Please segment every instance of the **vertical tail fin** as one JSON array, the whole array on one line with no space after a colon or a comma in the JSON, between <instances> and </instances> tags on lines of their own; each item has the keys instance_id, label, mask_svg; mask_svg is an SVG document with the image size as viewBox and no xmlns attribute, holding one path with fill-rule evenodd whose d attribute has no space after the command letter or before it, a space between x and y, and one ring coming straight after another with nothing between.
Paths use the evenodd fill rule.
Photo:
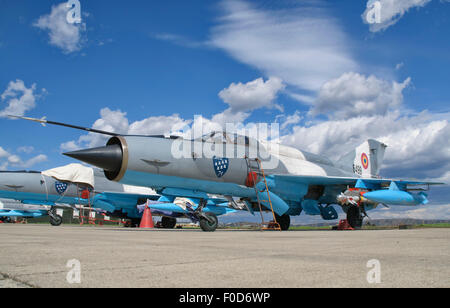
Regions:
<instances>
[{"instance_id":1,"label":"vertical tail fin","mask_svg":"<svg viewBox=\"0 0 450 308\"><path fill-rule=\"evenodd\" d=\"M369 139L354 150L349 153L345 155L338 161L336 165L344 169L353 171L353 173L357 174L363 177L377 177L379 173L381 167L385 152L387 146L381 142L371 139Z\"/></svg>"}]
</instances>

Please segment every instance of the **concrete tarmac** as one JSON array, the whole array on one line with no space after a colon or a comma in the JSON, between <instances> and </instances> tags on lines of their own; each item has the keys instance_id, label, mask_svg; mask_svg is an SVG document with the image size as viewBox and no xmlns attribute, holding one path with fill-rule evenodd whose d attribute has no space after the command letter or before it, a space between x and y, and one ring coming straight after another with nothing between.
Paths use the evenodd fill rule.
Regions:
<instances>
[{"instance_id":1,"label":"concrete tarmac","mask_svg":"<svg viewBox=\"0 0 450 308\"><path fill-rule=\"evenodd\" d=\"M191 287L195 288L216 287L389 287L450 287L450 229L379 230L373 231L290 231L286 232L268 231L217 231L213 233L206 233L199 230L147 230L104 227L88 227L68 226L52 227L48 225L20 225L0 224L0 287ZM80 283L69 284L67 277L70 270L66 264L72 259L80 260ZM368 272L376 268L367 266L368 260L379 260L381 283L368 283Z\"/></svg>"}]
</instances>

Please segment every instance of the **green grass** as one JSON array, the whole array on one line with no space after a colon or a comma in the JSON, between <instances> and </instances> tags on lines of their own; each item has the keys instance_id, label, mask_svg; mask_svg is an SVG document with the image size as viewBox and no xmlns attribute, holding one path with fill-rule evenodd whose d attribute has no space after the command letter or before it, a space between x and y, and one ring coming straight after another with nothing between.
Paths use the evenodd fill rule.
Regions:
<instances>
[{"instance_id":1,"label":"green grass","mask_svg":"<svg viewBox=\"0 0 450 308\"><path fill-rule=\"evenodd\" d=\"M413 227L417 228L450 228L450 223L437 223L435 224L431 224L417 225Z\"/></svg>"}]
</instances>

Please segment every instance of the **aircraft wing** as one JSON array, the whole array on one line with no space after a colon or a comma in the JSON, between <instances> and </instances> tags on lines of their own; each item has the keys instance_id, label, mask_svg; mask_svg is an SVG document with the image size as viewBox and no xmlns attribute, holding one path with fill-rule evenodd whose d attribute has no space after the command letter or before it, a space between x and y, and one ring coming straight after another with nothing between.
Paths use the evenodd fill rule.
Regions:
<instances>
[{"instance_id":1,"label":"aircraft wing","mask_svg":"<svg viewBox=\"0 0 450 308\"><path fill-rule=\"evenodd\" d=\"M138 200L143 199L157 200L160 197L157 195L151 195L120 192L102 192L95 195L93 199L93 206L97 207L112 213L117 210L135 210Z\"/></svg>"},{"instance_id":2,"label":"aircraft wing","mask_svg":"<svg viewBox=\"0 0 450 308\"><path fill-rule=\"evenodd\" d=\"M343 177L317 176L288 175L287 175L271 175L276 182L277 180L303 184L316 185L356 185L358 181L370 184L384 186L389 186L393 181L398 185L404 186L407 185L445 185L445 183L418 181L411 180L389 179L361 178Z\"/></svg>"},{"instance_id":3,"label":"aircraft wing","mask_svg":"<svg viewBox=\"0 0 450 308\"><path fill-rule=\"evenodd\" d=\"M424 191L428 190L431 185L443 185L443 183L432 182L411 180L389 179L370 178L317 176L281 175L270 175L277 186L291 186L295 189L295 185L311 185L336 186L354 188L360 189L363 193L363 198L370 201L378 204L403 205L411 206L420 205L424 205L428 203L427 195ZM336 198L326 199L330 202L337 201L337 195Z\"/></svg>"},{"instance_id":4,"label":"aircraft wing","mask_svg":"<svg viewBox=\"0 0 450 308\"><path fill-rule=\"evenodd\" d=\"M45 216L47 215L46 211L34 210L25 211L23 210L0 210L0 217L18 217L33 218Z\"/></svg>"}]
</instances>

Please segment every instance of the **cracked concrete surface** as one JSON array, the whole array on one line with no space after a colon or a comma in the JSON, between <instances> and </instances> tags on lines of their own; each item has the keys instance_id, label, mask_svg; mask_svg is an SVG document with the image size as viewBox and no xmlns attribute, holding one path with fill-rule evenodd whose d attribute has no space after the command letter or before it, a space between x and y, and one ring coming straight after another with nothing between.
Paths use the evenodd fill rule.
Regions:
<instances>
[{"instance_id":1,"label":"cracked concrete surface","mask_svg":"<svg viewBox=\"0 0 450 308\"><path fill-rule=\"evenodd\" d=\"M293 231L289 232L231 231L219 231L212 233L205 233L199 230L146 230L103 227L89 227L67 226L53 227L45 225L14 225L2 224L0 228L0 287L258 287L450 287L450 229L390 230L364 231ZM367 262L372 259L380 260L381 267L381 284L369 284L366 279L368 271ZM66 266L69 259L78 259L81 265L81 284L69 284L65 278L71 269Z\"/></svg>"}]
</instances>

